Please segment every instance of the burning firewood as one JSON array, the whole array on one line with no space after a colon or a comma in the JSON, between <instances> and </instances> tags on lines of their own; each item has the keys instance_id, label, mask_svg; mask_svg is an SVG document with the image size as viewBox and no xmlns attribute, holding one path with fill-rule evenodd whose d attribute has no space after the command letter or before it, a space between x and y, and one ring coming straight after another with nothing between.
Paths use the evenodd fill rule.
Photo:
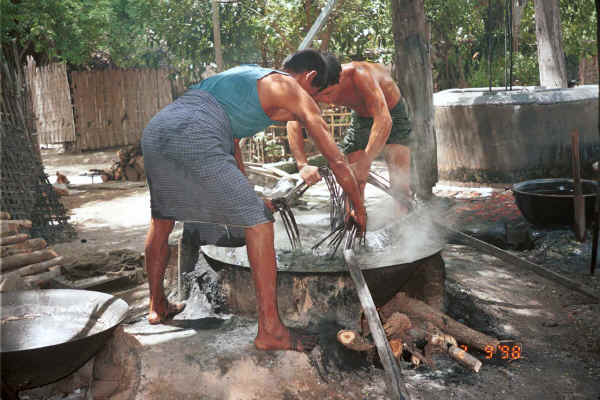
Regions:
<instances>
[{"instance_id":1,"label":"burning firewood","mask_svg":"<svg viewBox=\"0 0 600 400\"><path fill-rule=\"evenodd\" d=\"M465 325L460 323L447 315L433 308L422 301L409 297L403 292L399 292L390 301L380 308L379 312L382 320L386 321L391 315L397 312L404 313L412 319L427 321L442 331L456 338L458 342L465 344L481 351L485 351L487 346L491 346L495 349L500 344L499 340L472 329ZM363 329L368 329L368 327L363 327Z\"/></svg>"},{"instance_id":2,"label":"burning firewood","mask_svg":"<svg viewBox=\"0 0 600 400\"><path fill-rule=\"evenodd\" d=\"M411 321L406 314L397 313L394 313L388 318L383 326L385 332L388 337L403 337L406 331L412 327Z\"/></svg>"},{"instance_id":3,"label":"burning firewood","mask_svg":"<svg viewBox=\"0 0 600 400\"><path fill-rule=\"evenodd\" d=\"M448 348L448 354L455 360L461 363L475 372L479 372L482 365L482 362L461 348L453 345Z\"/></svg>"},{"instance_id":4,"label":"burning firewood","mask_svg":"<svg viewBox=\"0 0 600 400\"><path fill-rule=\"evenodd\" d=\"M352 350L361 352L366 351L375 350L375 344L371 343L366 339L353 330L340 330L337 334L337 341L347 348Z\"/></svg>"},{"instance_id":5,"label":"burning firewood","mask_svg":"<svg viewBox=\"0 0 600 400\"><path fill-rule=\"evenodd\" d=\"M467 345L485 352L486 346L496 347L501 343L496 339L474 330L458 322L423 302L409 297L405 293L401 292L378 310L387 337L395 357L399 359L404 355L408 354L413 365L417 366L423 363L431 368L435 367L432 357L432 353L445 353L454 360L478 373L483 363L470 354L466 352ZM361 321L362 329L362 335L353 331L339 331L338 336L338 341L348 348L357 351L367 351L375 348L368 338L369 331L368 326ZM459 346L459 342L465 346Z\"/></svg>"}]
</instances>

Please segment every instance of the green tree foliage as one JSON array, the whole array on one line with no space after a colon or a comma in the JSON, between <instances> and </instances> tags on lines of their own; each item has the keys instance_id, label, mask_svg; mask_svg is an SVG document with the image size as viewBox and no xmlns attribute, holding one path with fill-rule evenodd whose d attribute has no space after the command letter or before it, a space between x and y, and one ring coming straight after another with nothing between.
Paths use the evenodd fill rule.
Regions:
<instances>
[{"instance_id":1,"label":"green tree foliage","mask_svg":"<svg viewBox=\"0 0 600 400\"><path fill-rule=\"evenodd\" d=\"M215 61L210 0L0 0L1 39L3 46L15 39L24 54L33 54L39 62L65 61L74 66L87 66L96 54L101 54L114 64L123 67L146 66L170 66L188 82L198 80L208 65ZM489 82L488 55L492 57L492 83L498 87L505 83L505 55L504 24L505 0L424 0L431 31L432 57L436 90L453 87L487 86ZM223 53L226 67L247 63L257 63L266 66L279 67L284 58L296 49L319 14L327 0L221 0L219 7ZM394 51L389 5L387 0L339 0L312 46L338 54L343 61L360 60L390 62ZM596 54L595 38L596 32L594 0L560 0L565 53L571 70L576 70L580 58ZM513 55L513 84L537 84L538 79L533 0L528 0L521 22L518 51Z\"/></svg>"},{"instance_id":2,"label":"green tree foliage","mask_svg":"<svg viewBox=\"0 0 600 400\"><path fill-rule=\"evenodd\" d=\"M24 54L34 55L39 62L46 62L50 60L68 61L75 64L81 64L89 61L93 52L102 44L106 42L104 31L109 21L109 4L107 0L0 0L0 12L1 38L3 46L14 40Z\"/></svg>"},{"instance_id":3,"label":"green tree foliage","mask_svg":"<svg viewBox=\"0 0 600 400\"><path fill-rule=\"evenodd\" d=\"M596 29L597 29L595 4L593 0L560 0L561 14L561 24L564 50L567 55L576 55L580 57L595 55L597 54L596 37Z\"/></svg>"}]
</instances>

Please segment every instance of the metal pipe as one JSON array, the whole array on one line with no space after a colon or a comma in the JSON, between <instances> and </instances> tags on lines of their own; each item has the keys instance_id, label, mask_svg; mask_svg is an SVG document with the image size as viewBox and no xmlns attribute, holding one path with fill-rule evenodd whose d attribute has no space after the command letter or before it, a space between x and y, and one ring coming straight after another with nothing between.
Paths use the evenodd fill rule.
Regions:
<instances>
[{"instance_id":1,"label":"metal pipe","mask_svg":"<svg viewBox=\"0 0 600 400\"><path fill-rule=\"evenodd\" d=\"M326 20L333 8L337 0L329 0L325 7L322 10L320 14L315 21L306 36L303 40L298 49L298 50L302 50L308 48L311 43L316 35L320 30L323 26Z\"/></svg>"}]
</instances>

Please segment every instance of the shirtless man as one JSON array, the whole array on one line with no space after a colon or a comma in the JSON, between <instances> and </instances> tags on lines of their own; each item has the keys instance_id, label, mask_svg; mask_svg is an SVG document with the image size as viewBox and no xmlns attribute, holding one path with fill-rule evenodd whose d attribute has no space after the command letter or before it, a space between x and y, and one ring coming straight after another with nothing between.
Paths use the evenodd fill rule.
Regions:
<instances>
[{"instance_id":1,"label":"shirtless man","mask_svg":"<svg viewBox=\"0 0 600 400\"><path fill-rule=\"evenodd\" d=\"M155 115L143 132L142 143L147 180L150 191L151 222L146 241L145 256L150 292L149 323L161 323L183 310L183 304L168 303L164 293L163 279L169 255L168 238L176 220L198 222L202 229L199 239L206 244L216 244L222 240L223 225L243 229L258 305L258 333L254 342L257 349L270 350L287 349L305 351L314 346L314 338L301 335L283 325L278 313L273 218L270 202L261 200L244 174L239 139L253 135L277 121L299 120L304 124L341 185L349 195L354 208L354 218L363 232L366 225L366 213L357 181L346 159L329 135L318 106L311 96L327 86L327 63L320 53L313 50L289 63L286 72L250 65L233 68L203 80Z\"/></svg>"},{"instance_id":2,"label":"shirtless man","mask_svg":"<svg viewBox=\"0 0 600 400\"><path fill-rule=\"evenodd\" d=\"M319 102L352 108L352 125L348 130L340 146L348 156L363 192L372 161L383 151L390 177L392 190L396 199L408 199L410 191L410 151L409 147L410 123L403 104L400 91L389 73L382 65L368 62L352 62L341 66L334 56L328 55L326 59L328 63L330 86L312 96ZM292 121L287 124L288 138L291 151L295 158L302 178L309 184L313 184L320 179L317 167L307 166L307 159L304 150L304 142L300 122ZM397 201L397 215L405 214L408 210L403 202Z\"/></svg>"}]
</instances>

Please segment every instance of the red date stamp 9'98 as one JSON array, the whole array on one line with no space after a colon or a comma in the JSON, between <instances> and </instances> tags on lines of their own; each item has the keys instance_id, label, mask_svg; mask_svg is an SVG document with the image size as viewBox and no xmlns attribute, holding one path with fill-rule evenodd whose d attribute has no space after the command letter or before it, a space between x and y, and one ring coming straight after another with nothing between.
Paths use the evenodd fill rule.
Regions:
<instances>
[{"instance_id":1,"label":"red date stamp 9'98","mask_svg":"<svg viewBox=\"0 0 600 400\"><path fill-rule=\"evenodd\" d=\"M485 346L485 358L490 360L492 359L511 360L516 360L521 358L522 354L523 347L521 343L511 342L512 343L501 344L497 346L489 345ZM462 345L460 346L463 350L467 351L468 349L466 345Z\"/></svg>"}]
</instances>

